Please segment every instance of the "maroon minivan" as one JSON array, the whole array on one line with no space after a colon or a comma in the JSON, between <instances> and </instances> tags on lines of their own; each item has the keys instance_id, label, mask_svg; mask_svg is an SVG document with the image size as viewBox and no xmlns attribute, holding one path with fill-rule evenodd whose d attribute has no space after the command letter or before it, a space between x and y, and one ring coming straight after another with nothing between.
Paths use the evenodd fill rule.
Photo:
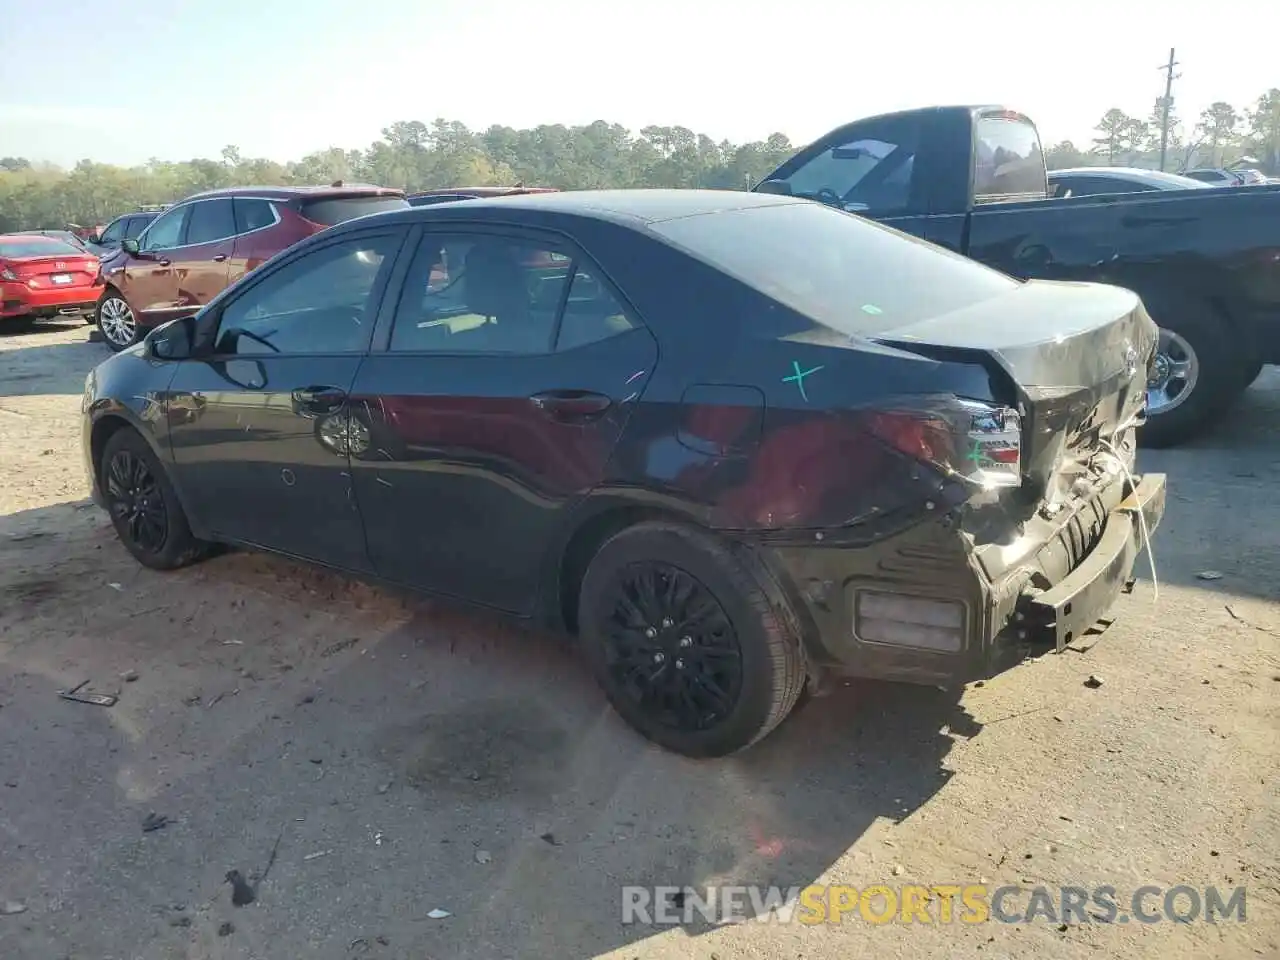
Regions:
<instances>
[{"instance_id":1,"label":"maroon minivan","mask_svg":"<svg viewBox=\"0 0 1280 960\"><path fill-rule=\"evenodd\" d=\"M409 206L402 191L373 186L337 183L323 187L238 187L199 193L175 204L158 216L136 240L124 240L119 249L103 257L101 268L103 291L94 314L107 346L117 352L139 341L152 327L198 310L227 286L289 246L332 225L369 214Z\"/></svg>"}]
</instances>

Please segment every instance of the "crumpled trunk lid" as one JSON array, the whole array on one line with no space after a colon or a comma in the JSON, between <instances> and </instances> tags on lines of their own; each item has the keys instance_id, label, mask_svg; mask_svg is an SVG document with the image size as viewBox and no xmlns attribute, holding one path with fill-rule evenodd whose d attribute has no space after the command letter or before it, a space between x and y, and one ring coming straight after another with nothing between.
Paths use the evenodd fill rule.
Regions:
<instances>
[{"instance_id":1,"label":"crumpled trunk lid","mask_svg":"<svg viewBox=\"0 0 1280 960\"><path fill-rule=\"evenodd\" d=\"M892 346L942 359L945 355L979 355L1023 416L1022 457L1023 486L1016 498L1028 507L1062 499L1079 476L1091 472L1098 453L1115 452L1122 434L1141 420L1148 372L1157 344L1157 329L1136 294L1122 288L1097 284L1027 281L1012 292L948 314L894 329L876 340Z\"/></svg>"}]
</instances>

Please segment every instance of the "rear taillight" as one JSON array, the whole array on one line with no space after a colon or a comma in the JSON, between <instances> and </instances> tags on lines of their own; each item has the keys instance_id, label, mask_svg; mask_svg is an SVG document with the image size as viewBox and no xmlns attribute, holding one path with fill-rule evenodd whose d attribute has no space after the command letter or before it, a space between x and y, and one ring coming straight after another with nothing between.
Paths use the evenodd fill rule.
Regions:
<instances>
[{"instance_id":1,"label":"rear taillight","mask_svg":"<svg viewBox=\"0 0 1280 960\"><path fill-rule=\"evenodd\" d=\"M919 408L886 410L867 414L867 430L903 454L934 467L946 476L983 490L1020 486L1021 480L1021 417L1013 408L965 400L945 400L931 402Z\"/></svg>"}]
</instances>

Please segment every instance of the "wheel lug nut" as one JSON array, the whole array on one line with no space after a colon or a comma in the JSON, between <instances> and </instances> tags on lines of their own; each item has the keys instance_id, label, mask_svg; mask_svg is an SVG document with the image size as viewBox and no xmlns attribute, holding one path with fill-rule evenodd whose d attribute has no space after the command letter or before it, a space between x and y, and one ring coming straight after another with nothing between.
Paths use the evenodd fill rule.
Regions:
<instances>
[{"instance_id":1,"label":"wheel lug nut","mask_svg":"<svg viewBox=\"0 0 1280 960\"><path fill-rule=\"evenodd\" d=\"M692 646L693 642L691 636L682 636L679 641L679 646L683 648L687 648Z\"/></svg>"},{"instance_id":2,"label":"wheel lug nut","mask_svg":"<svg viewBox=\"0 0 1280 960\"><path fill-rule=\"evenodd\" d=\"M657 635L657 630L652 627L646 627L644 631L646 638L650 639L654 639Z\"/></svg>"},{"instance_id":3,"label":"wheel lug nut","mask_svg":"<svg viewBox=\"0 0 1280 960\"><path fill-rule=\"evenodd\" d=\"M665 661L665 654L659 651L653 655L653 659L654 663L660 664Z\"/></svg>"},{"instance_id":4,"label":"wheel lug nut","mask_svg":"<svg viewBox=\"0 0 1280 960\"><path fill-rule=\"evenodd\" d=\"M661 622L662 628L667 629L671 628L674 624L674 621L669 617L664 617Z\"/></svg>"},{"instance_id":5,"label":"wheel lug nut","mask_svg":"<svg viewBox=\"0 0 1280 960\"><path fill-rule=\"evenodd\" d=\"M675 667L680 670L684 669L685 663L683 659L677 659L675 662Z\"/></svg>"}]
</instances>

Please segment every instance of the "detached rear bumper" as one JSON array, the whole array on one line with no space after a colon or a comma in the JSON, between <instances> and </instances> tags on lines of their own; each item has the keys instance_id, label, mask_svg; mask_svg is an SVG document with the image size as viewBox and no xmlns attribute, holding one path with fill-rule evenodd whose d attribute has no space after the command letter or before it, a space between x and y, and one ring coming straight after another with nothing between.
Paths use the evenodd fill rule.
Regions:
<instances>
[{"instance_id":1,"label":"detached rear bumper","mask_svg":"<svg viewBox=\"0 0 1280 960\"><path fill-rule=\"evenodd\" d=\"M1164 474L1144 475L1130 495L1109 515L1101 538L1094 548L1072 572L1047 591L1027 600L1019 613L1036 640L1051 640L1058 652L1101 620L1131 579L1131 572L1144 545L1144 525L1147 536L1157 527L1164 514L1166 495L1166 479Z\"/></svg>"},{"instance_id":2,"label":"detached rear bumper","mask_svg":"<svg viewBox=\"0 0 1280 960\"><path fill-rule=\"evenodd\" d=\"M993 580L945 518L868 546L772 548L766 552L765 561L801 615L812 672L922 683L953 684L988 677L1016 663L1032 651L1064 647L1104 620L1117 598L1130 585L1136 560L1164 515L1167 481L1163 474L1147 474L1086 504L1033 554Z\"/></svg>"}]
</instances>

